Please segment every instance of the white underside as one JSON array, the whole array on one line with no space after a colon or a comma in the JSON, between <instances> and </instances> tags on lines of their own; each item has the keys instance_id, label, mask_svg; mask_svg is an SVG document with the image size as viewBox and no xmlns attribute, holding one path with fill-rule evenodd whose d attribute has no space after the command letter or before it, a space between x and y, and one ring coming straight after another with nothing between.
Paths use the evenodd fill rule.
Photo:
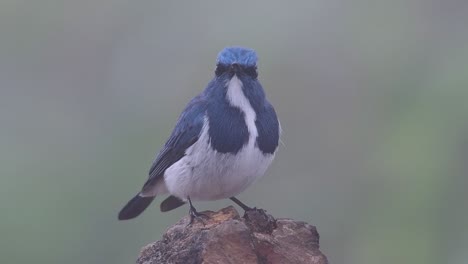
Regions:
<instances>
[{"instance_id":1,"label":"white underside","mask_svg":"<svg viewBox=\"0 0 468 264\"><path fill-rule=\"evenodd\" d=\"M194 200L214 200L232 197L240 193L263 175L275 156L271 154L264 155L259 149L248 144L236 154L226 154L220 153L212 149L208 144L208 123L206 120L202 134L198 142L188 149L185 157L180 160L167 169L165 173L165 183L169 193L183 199L189 197Z\"/></svg>"},{"instance_id":2,"label":"white underside","mask_svg":"<svg viewBox=\"0 0 468 264\"><path fill-rule=\"evenodd\" d=\"M227 98L231 105L237 107L244 112L245 119L249 133L249 138L248 142L240 151L235 154L225 153L219 153L210 146L209 137L209 120L205 115L205 121L199 139L196 143L186 150L186 155L167 169L164 175L164 182L161 181L155 188L155 194L167 191L171 194L182 199L203 200L214 200L232 197L240 193L263 175L273 160L275 154L265 154L260 151L256 145L256 140L258 133L255 123L256 115L248 100L242 92L242 83L235 75L228 84Z\"/></svg>"}]
</instances>

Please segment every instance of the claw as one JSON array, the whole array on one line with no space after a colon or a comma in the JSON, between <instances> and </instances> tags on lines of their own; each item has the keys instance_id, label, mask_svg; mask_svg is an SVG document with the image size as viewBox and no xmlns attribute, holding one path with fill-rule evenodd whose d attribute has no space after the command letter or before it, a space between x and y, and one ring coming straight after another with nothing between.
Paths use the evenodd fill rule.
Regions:
<instances>
[{"instance_id":1,"label":"claw","mask_svg":"<svg viewBox=\"0 0 468 264\"><path fill-rule=\"evenodd\" d=\"M197 212L197 211L192 204L192 203L189 197L188 199L190 207L189 210L190 221L188 225L189 226L193 224L194 220L195 219L196 219L202 223L205 227L205 222L200 218L204 218L209 219L209 216L205 214Z\"/></svg>"}]
</instances>

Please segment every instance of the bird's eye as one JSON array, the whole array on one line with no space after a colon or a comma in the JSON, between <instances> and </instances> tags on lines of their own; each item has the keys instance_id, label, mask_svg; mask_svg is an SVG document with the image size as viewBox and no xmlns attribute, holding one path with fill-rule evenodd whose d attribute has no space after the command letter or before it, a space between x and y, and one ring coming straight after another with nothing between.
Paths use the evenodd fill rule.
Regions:
<instances>
[{"instance_id":1,"label":"bird's eye","mask_svg":"<svg viewBox=\"0 0 468 264\"><path fill-rule=\"evenodd\" d=\"M220 76L221 75L227 71L228 71L229 67L226 65L221 64L217 64L217 66L215 72L216 76Z\"/></svg>"},{"instance_id":2,"label":"bird's eye","mask_svg":"<svg viewBox=\"0 0 468 264\"><path fill-rule=\"evenodd\" d=\"M253 78L257 78L258 75L256 66L249 66L251 67L246 67L244 68L244 72L248 75Z\"/></svg>"}]
</instances>

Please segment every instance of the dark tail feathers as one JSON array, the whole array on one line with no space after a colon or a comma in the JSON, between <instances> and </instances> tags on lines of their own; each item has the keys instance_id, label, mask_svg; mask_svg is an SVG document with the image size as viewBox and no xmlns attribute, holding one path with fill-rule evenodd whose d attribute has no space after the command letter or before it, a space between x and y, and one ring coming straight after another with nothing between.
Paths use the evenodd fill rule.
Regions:
<instances>
[{"instance_id":1,"label":"dark tail feathers","mask_svg":"<svg viewBox=\"0 0 468 264\"><path fill-rule=\"evenodd\" d=\"M118 218L120 220L126 220L134 218L141 214L144 210L148 207L155 197L143 197L138 194L136 196L129 201L119 213Z\"/></svg>"},{"instance_id":2,"label":"dark tail feathers","mask_svg":"<svg viewBox=\"0 0 468 264\"><path fill-rule=\"evenodd\" d=\"M162 212L166 212L172 210L181 206L185 204L185 202L180 199L176 197L171 195L161 203L160 208L160 209Z\"/></svg>"}]
</instances>

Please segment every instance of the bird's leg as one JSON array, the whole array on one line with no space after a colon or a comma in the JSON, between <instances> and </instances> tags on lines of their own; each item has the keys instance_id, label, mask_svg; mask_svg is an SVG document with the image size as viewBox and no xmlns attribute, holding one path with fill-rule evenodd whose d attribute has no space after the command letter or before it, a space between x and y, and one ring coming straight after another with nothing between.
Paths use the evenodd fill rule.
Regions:
<instances>
[{"instance_id":1,"label":"bird's leg","mask_svg":"<svg viewBox=\"0 0 468 264\"><path fill-rule=\"evenodd\" d=\"M236 198L234 197L229 198L238 205L245 211L257 210L255 209L257 208L252 208L246 205Z\"/></svg>"},{"instance_id":2,"label":"bird's leg","mask_svg":"<svg viewBox=\"0 0 468 264\"><path fill-rule=\"evenodd\" d=\"M187 199L189 202L189 206L190 206L189 210L190 220L189 225L191 225L192 224L194 219L197 218L205 217L208 218L208 216L204 214L197 212L197 211L194 207L191 201L190 197L187 197ZM204 224L203 220L200 219L203 224Z\"/></svg>"},{"instance_id":3,"label":"bird's leg","mask_svg":"<svg viewBox=\"0 0 468 264\"><path fill-rule=\"evenodd\" d=\"M238 205L243 209L244 209L244 216L243 216L247 221L251 221L259 223L263 221L265 221L262 223L268 223L269 227L272 222L274 227L276 224L275 219L270 215L266 214L266 210L262 209L259 209L255 207L252 208L246 205L236 198L234 197L229 198Z\"/></svg>"}]
</instances>

